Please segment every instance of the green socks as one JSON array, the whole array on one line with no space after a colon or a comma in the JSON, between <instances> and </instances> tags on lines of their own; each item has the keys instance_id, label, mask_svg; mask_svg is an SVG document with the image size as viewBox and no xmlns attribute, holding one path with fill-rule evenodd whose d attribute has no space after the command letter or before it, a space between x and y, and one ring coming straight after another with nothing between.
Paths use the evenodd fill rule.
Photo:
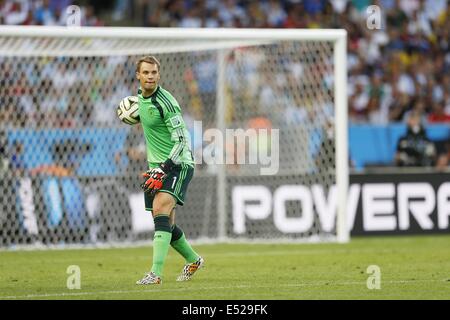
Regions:
<instances>
[{"instance_id":1,"label":"green socks","mask_svg":"<svg viewBox=\"0 0 450 320\"><path fill-rule=\"evenodd\" d=\"M180 229L177 225L173 225L172 230L172 236L170 244L178 253L184 257L187 262L188 263L192 263L196 261L199 257L199 256L193 249L186 239L184 234L181 228Z\"/></svg>"},{"instance_id":2,"label":"green socks","mask_svg":"<svg viewBox=\"0 0 450 320\"><path fill-rule=\"evenodd\" d=\"M187 263L194 263L200 256L195 252L186 239L182 229L175 225L170 226L169 215L162 214L154 217L155 231L153 242L153 263L151 271L157 275L162 276L164 264L170 246L171 246L184 257Z\"/></svg>"},{"instance_id":3,"label":"green socks","mask_svg":"<svg viewBox=\"0 0 450 320\"><path fill-rule=\"evenodd\" d=\"M154 217L155 231L153 242L153 264L151 270L153 272L158 276L162 276L164 263L169 249L170 243L172 236L172 230L170 226L169 217L168 215L159 215Z\"/></svg>"}]
</instances>

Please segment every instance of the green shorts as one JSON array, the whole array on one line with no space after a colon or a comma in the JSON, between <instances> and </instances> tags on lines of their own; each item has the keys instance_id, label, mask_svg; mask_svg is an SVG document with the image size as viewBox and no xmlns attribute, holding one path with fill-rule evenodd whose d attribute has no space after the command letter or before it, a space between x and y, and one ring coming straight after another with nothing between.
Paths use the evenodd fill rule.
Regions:
<instances>
[{"instance_id":1,"label":"green shorts","mask_svg":"<svg viewBox=\"0 0 450 320\"><path fill-rule=\"evenodd\" d=\"M194 172L194 167L184 164L180 165L174 166L172 170L163 181L163 187L157 192L165 192L171 194L175 198L178 205L183 205L188 186L193 176ZM145 206L145 210L151 211L153 206L153 201L156 194L152 194L149 192L144 193Z\"/></svg>"}]
</instances>

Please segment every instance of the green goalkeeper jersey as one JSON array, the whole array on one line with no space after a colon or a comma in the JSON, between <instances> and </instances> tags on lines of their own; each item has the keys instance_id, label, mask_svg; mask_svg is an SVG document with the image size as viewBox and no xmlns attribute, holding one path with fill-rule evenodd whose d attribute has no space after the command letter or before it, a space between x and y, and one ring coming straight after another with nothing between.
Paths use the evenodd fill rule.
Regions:
<instances>
[{"instance_id":1,"label":"green goalkeeper jersey","mask_svg":"<svg viewBox=\"0 0 450 320\"><path fill-rule=\"evenodd\" d=\"M139 105L139 115L141 124L144 132L147 149L147 158L150 168L156 167L168 159L172 160L174 164L187 164L193 166L194 162L190 146L190 138L184 121L182 116L181 109L176 99L166 90L159 85L155 91L150 97L143 97L141 88L138 91Z\"/></svg>"}]
</instances>

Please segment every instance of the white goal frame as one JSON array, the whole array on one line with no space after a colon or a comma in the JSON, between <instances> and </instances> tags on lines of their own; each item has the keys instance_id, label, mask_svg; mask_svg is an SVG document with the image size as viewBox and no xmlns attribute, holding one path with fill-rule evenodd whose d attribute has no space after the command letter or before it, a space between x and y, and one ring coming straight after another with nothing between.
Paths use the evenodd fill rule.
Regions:
<instances>
[{"instance_id":1,"label":"white goal frame","mask_svg":"<svg viewBox=\"0 0 450 320\"><path fill-rule=\"evenodd\" d=\"M68 27L26 26L0 26L0 37L12 37L16 38L25 37L37 38L41 37L64 38L70 43L71 39L81 38L116 39L123 39L128 41L143 40L192 40L197 49L219 48L218 52L217 111L217 122L219 129L225 130L225 99L224 95L225 69L225 50L244 44L255 43L268 43L276 41L326 41L333 42L334 52L334 88L336 153L335 158L337 197L338 197L336 230L337 236L336 240L340 243L345 243L349 241L349 230L347 224L347 199L349 180L348 153L347 96L347 32L343 29L246 29L220 28L216 29L168 28L100 27ZM227 240L226 233L226 177L225 164L219 167L217 186L218 214L218 241ZM45 55L54 56L54 49L58 49L57 45L48 44L50 48L37 48L39 50L25 51L20 46L16 48L7 41L0 44L0 56L26 56ZM70 46L63 55L90 55L81 48ZM91 54L98 56L112 54L107 50L100 48ZM130 54L129 50L119 48L114 54ZM140 52L133 49L132 54L148 53L149 47ZM178 51L183 50L183 44L179 47L172 47L167 50ZM223 46L215 44L212 40L224 40Z\"/></svg>"}]
</instances>

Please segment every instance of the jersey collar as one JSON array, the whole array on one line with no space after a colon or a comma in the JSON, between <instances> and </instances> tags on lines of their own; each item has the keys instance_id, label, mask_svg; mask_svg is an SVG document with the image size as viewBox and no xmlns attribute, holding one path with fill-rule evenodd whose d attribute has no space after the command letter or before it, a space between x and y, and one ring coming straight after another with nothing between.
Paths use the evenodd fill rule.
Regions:
<instances>
[{"instance_id":1,"label":"jersey collar","mask_svg":"<svg viewBox=\"0 0 450 320\"><path fill-rule=\"evenodd\" d=\"M145 98L142 94L142 90L140 86L138 90L138 95L141 95L143 99L147 99L151 98L156 95L159 91L160 89L160 85L158 85L156 89L150 96L146 97Z\"/></svg>"}]
</instances>

